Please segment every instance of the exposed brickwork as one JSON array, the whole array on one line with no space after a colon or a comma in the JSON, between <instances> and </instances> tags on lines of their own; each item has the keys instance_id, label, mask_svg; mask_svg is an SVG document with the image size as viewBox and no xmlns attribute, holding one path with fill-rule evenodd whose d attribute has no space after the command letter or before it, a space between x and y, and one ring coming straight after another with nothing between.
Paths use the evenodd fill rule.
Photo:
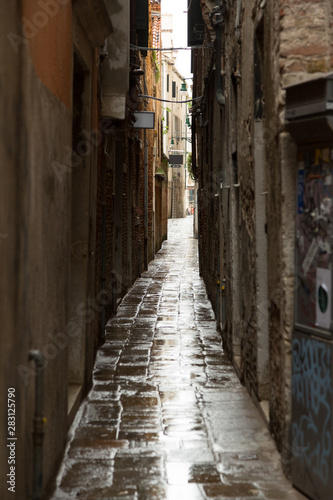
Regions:
<instances>
[{"instance_id":1,"label":"exposed brickwork","mask_svg":"<svg viewBox=\"0 0 333 500\"><path fill-rule=\"evenodd\" d=\"M192 107L197 133L197 178L199 182L199 230L200 268L217 318L221 325L220 306L216 291L216 276L226 279L224 329L222 333L225 345L247 387L256 399L265 398L269 400L271 429L283 458L285 470L289 472L290 458L291 380L291 343L293 326L294 240L294 225L296 149L284 128L285 86L333 70L333 7L331 1L303 1L281 0L277 2L253 2L227 2L222 31L222 90L226 101L224 106L218 106L216 99L216 57L209 48L193 52L196 97L204 94L203 100ZM216 40L216 28L212 27L209 15L212 3L201 0L206 27L205 44ZM259 177L264 188L256 192ZM260 130L263 136L255 136Z\"/></svg>"},{"instance_id":2,"label":"exposed brickwork","mask_svg":"<svg viewBox=\"0 0 333 500\"><path fill-rule=\"evenodd\" d=\"M269 249L268 253L270 316L270 366L271 378L270 403L270 424L278 446L285 460L285 468L289 470L290 450L289 441L289 425L291 413L291 369L290 350L293 321L293 285L294 279L293 256L293 220L288 206L295 206L295 177L290 174L296 171L295 147L289 147L291 141L284 133L280 133L284 123L283 114L283 93L282 89L285 85L313 77L317 73L331 71L333 66L331 61L332 47L332 4L329 0L318 2L314 1L300 2L283 1L278 17L277 7L272 5L267 6L267 17L265 27L267 52L276 53L274 57L267 54L266 92L267 108L267 121L278 139L267 144L267 163L269 167L268 184L268 239ZM279 67L274 67L273 59L279 62ZM275 111L280 108L280 113Z\"/></svg>"},{"instance_id":3,"label":"exposed brickwork","mask_svg":"<svg viewBox=\"0 0 333 500\"><path fill-rule=\"evenodd\" d=\"M97 166L97 179L96 202L96 232L95 255L95 294L101 287L102 262L103 242L102 233L104 200L103 193L103 166L100 160ZM95 345L97 346L99 342L100 330L99 332L100 320L100 313L95 316L94 328L95 336ZM101 147L100 145L99 156L99 160L101 157Z\"/></svg>"},{"instance_id":4,"label":"exposed brickwork","mask_svg":"<svg viewBox=\"0 0 333 500\"><path fill-rule=\"evenodd\" d=\"M152 100L144 102L137 98L136 109L155 111L155 130L133 129L129 118L124 123L125 132L120 142L117 131L121 128L118 123L109 124L108 133L104 135L99 152L97 203L96 263L95 284L96 296L102 287L102 261L103 245L102 241L103 225L103 207L105 207L105 287L113 298L105 307L105 317L106 321L116 310L116 301L121 299L136 279L144 270L146 261L150 261L166 237L167 230L166 221L167 199L153 218L156 202L154 195L155 171L160 167L162 150L157 148L157 139L161 116L161 104ZM158 79L158 65L152 53L148 52L145 62L145 80L148 95L160 95L160 83ZM149 37L149 46L153 43L157 46L160 27L159 17L152 14L160 12L160 0L149 3L150 28ZM147 240L145 244L145 144L144 137L146 133L148 169ZM116 240L115 231L121 231L121 263L119 269L119 256L116 264L115 244ZM131 80L131 88L129 93L131 97L142 91L143 80ZM143 67L143 59L139 51L131 51L131 64ZM95 323L95 335L97 340L103 332L101 328L101 313L97 313ZM121 213L120 228L115 229L115 212ZM122 171L122 184L121 189L116 183L116 172ZM122 164L116 161L117 151L121 152ZM154 223L159 236L154 245ZM129 110L133 105L131 99L128 100ZM147 259L144 258L147 251Z\"/></svg>"},{"instance_id":5,"label":"exposed brickwork","mask_svg":"<svg viewBox=\"0 0 333 500\"><path fill-rule=\"evenodd\" d=\"M151 7L152 11L152 47L157 48L161 48L161 0L150 0ZM157 51L157 59L160 64L161 62L161 51Z\"/></svg>"}]
</instances>

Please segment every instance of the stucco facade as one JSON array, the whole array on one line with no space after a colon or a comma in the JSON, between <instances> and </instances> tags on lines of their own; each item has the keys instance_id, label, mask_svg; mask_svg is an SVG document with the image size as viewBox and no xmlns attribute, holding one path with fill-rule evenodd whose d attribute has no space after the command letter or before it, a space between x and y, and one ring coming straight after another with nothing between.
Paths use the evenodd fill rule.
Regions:
<instances>
[{"instance_id":1,"label":"stucco facade","mask_svg":"<svg viewBox=\"0 0 333 500\"><path fill-rule=\"evenodd\" d=\"M183 82L183 77L176 67L176 54L172 51L163 51L161 64L162 86L162 98L166 101L163 105L163 141L164 153L169 157L168 180L168 218L178 218L185 217L188 204L187 200L186 183L186 162L191 149L190 142L185 139L186 135L190 139L190 131L186 123L186 119L188 115L188 105L180 103L189 98L190 91L181 91ZM163 47L168 48L173 47L173 16L170 14L163 14L162 19L162 41ZM172 154L178 154L183 156L183 164L172 164Z\"/></svg>"},{"instance_id":2,"label":"stucco facade","mask_svg":"<svg viewBox=\"0 0 333 500\"><path fill-rule=\"evenodd\" d=\"M84 127L89 131L97 127L97 103L91 97L96 80L96 41L92 38L96 30L106 34L112 30L110 19L102 21L97 14L92 16L89 29L82 28L83 12L67 1L48 3L32 1L13 2L10 9L1 13L2 32L7 34L2 43L1 64L5 71L2 75L3 126L11 130L9 136L1 140L2 177L1 228L7 236L1 250L2 272L1 285L2 297L7 297L7 303L2 311L1 390L3 421L7 404L6 396L8 388L14 388L16 396L16 494L18 498L28 498L37 487L33 479L35 463L33 458L36 448L36 433L43 432L43 488L47 490L55 467L60 461L67 433L71 403L75 401L75 386L82 395L90 381L94 353L92 335L77 309L93 293L92 280L88 278L93 269L93 259L88 258L88 252L93 253L95 236L94 224L95 214L91 200L94 185L92 165L97 151L92 145L90 154L85 156L75 170L70 155L75 148L72 135L74 102L72 57L81 58L85 73L84 91L90 94L85 99L86 111L79 116L84 120ZM29 356L30 350L39 350L44 357L45 367L41 371L44 378L43 414L45 419L38 431L34 417L37 394L35 388L37 376L35 363ZM12 493L5 481L1 485L1 498L9 498ZM2 470L7 470L6 448L2 447ZM73 195L74 190L80 197L75 201ZM101 14L106 14L104 3ZM72 41L73 29L77 36Z\"/></svg>"},{"instance_id":3,"label":"stucco facade","mask_svg":"<svg viewBox=\"0 0 333 500\"><path fill-rule=\"evenodd\" d=\"M137 44L138 16L131 1L123 0L114 11L114 3L101 0L23 0L0 6L0 22L3 38L0 49L2 126L3 134L0 143L1 194L0 215L1 365L1 419L6 424L8 415L7 390L15 394L15 499L46 498L51 489L63 453L69 427L80 403L90 387L96 348L103 340L103 327L128 288L146 267L166 236L166 182L162 174L156 179L158 194L154 199L155 174L161 163L162 148L160 107L149 101L147 108L156 111L155 130L134 129L133 111L145 108L141 94L159 95L157 67L151 54L146 57L145 84L140 72L145 66L141 51L130 51L129 43ZM107 58L110 62L110 71L117 70L122 86L104 86L102 66ZM122 29L126 40L122 54L107 49L107 42L114 32ZM10 472L6 445L7 425L3 425L0 458L1 470ZM146 1L146 23L142 29L152 40L152 19L150 2ZM1 499L14 498L9 484L2 480L0 490ZM119 73L119 64L126 70Z\"/></svg>"}]
</instances>

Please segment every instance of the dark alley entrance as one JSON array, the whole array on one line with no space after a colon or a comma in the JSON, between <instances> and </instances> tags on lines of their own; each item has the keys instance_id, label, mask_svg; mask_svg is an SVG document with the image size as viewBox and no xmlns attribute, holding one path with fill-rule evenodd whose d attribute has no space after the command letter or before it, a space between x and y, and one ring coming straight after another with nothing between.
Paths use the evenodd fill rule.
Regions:
<instances>
[{"instance_id":1,"label":"dark alley entrance","mask_svg":"<svg viewBox=\"0 0 333 500\"><path fill-rule=\"evenodd\" d=\"M106 343L98 350L93 379L93 388L81 406L70 432L70 437L53 500L81 498L85 500L146 499L194 500L231 498L280 499L288 500L302 498L284 477L280 464L280 457L265 425L246 390L239 381L221 346L221 338L216 329L214 315L198 270L197 242L192 235L193 218L169 219L169 238L149 266L124 298L115 317L106 325Z\"/></svg>"}]
</instances>

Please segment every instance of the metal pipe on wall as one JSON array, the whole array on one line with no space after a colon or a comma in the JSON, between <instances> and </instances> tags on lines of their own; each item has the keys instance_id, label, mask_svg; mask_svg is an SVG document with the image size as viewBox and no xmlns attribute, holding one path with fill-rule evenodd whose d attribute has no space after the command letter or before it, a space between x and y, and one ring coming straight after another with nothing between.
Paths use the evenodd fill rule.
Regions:
<instances>
[{"instance_id":1,"label":"metal pipe on wall","mask_svg":"<svg viewBox=\"0 0 333 500\"><path fill-rule=\"evenodd\" d=\"M103 190L103 195L102 218L102 277L101 282L102 290L106 290L106 203L105 186L106 182L104 177ZM106 314L105 305L103 305L100 318L100 338L103 342L105 339L105 332Z\"/></svg>"},{"instance_id":2,"label":"metal pipe on wall","mask_svg":"<svg viewBox=\"0 0 333 500\"><path fill-rule=\"evenodd\" d=\"M33 422L33 496L33 500L42 500L43 473L43 449L44 427L45 420L43 416L43 370L45 366L45 361L43 356L39 350L29 350L29 361L34 361L36 367L35 388L35 410Z\"/></svg>"},{"instance_id":3,"label":"metal pipe on wall","mask_svg":"<svg viewBox=\"0 0 333 500\"><path fill-rule=\"evenodd\" d=\"M226 324L226 279L223 279L221 282L221 292L222 298L221 296L222 302L222 323L222 332L225 332Z\"/></svg>"},{"instance_id":4,"label":"metal pipe on wall","mask_svg":"<svg viewBox=\"0 0 333 500\"><path fill-rule=\"evenodd\" d=\"M221 30L222 23L220 21L216 26L216 97L217 101L220 106L225 106L225 97L223 93L222 85L221 64L222 39L222 35Z\"/></svg>"},{"instance_id":5,"label":"metal pipe on wall","mask_svg":"<svg viewBox=\"0 0 333 500\"><path fill-rule=\"evenodd\" d=\"M144 239L144 266L145 270L148 269L148 146L146 129L144 129L144 230L145 234ZM144 56L143 58L144 80L144 91L147 96L146 70L146 60ZM145 109L147 107L145 102Z\"/></svg>"},{"instance_id":6,"label":"metal pipe on wall","mask_svg":"<svg viewBox=\"0 0 333 500\"><path fill-rule=\"evenodd\" d=\"M237 7L235 25L235 32L237 40L241 39L240 38L240 17L242 2L242 0L237 0Z\"/></svg>"},{"instance_id":7,"label":"metal pipe on wall","mask_svg":"<svg viewBox=\"0 0 333 500\"><path fill-rule=\"evenodd\" d=\"M104 290L106 289L106 214L106 208L107 200L106 187L107 183L106 176L106 165L103 165L102 170L102 233L102 252L101 285L101 289ZM105 335L106 313L106 307L104 304L100 316L100 338L103 343L105 340ZM107 143L107 135L105 140ZM106 143L104 151L106 151ZM109 152L105 155L109 156ZM113 142L112 145L113 148Z\"/></svg>"}]
</instances>

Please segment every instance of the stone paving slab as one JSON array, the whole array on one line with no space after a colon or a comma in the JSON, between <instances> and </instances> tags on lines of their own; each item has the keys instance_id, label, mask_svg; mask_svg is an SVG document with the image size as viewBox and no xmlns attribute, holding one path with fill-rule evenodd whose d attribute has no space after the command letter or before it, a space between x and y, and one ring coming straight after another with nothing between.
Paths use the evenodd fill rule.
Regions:
<instances>
[{"instance_id":1,"label":"stone paving slab","mask_svg":"<svg viewBox=\"0 0 333 500\"><path fill-rule=\"evenodd\" d=\"M148 269L136 282L119 306L117 315L109 321L106 327L106 341L97 354L93 378L93 388L82 405L70 431L70 437L52 500L218 500L222 499L257 500L302 500L303 496L293 488L282 472L279 455L265 425L245 388L241 384L222 348L220 335L216 330L214 315L198 270L197 241L192 238L192 218L169 220L169 238Z\"/></svg>"}]
</instances>

